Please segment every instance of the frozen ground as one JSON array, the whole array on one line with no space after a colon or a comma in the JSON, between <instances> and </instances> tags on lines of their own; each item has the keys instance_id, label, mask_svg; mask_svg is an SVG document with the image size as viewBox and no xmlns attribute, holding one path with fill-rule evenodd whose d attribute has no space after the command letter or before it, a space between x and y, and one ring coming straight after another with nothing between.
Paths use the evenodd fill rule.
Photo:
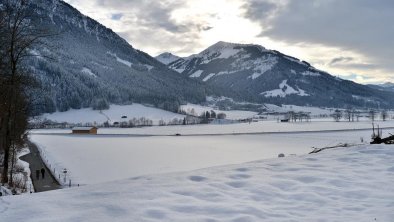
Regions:
<instances>
[{"instance_id":1,"label":"frozen ground","mask_svg":"<svg viewBox=\"0 0 394 222\"><path fill-rule=\"evenodd\" d=\"M42 149L44 158L59 173L63 168L67 168L72 179L73 183L90 184L122 179L135 176L181 171L186 171L215 166L240 163L262 159L275 158L280 153L301 155L312 151L312 147L323 147L335 145L339 143L360 143L362 138L366 141L370 140L371 130L363 131L336 132L324 133L299 133L277 134L247 135L205 136L152 136L137 137L122 135L100 135L94 136L72 135L45 135L33 134L30 138Z\"/></svg>"},{"instance_id":2,"label":"frozen ground","mask_svg":"<svg viewBox=\"0 0 394 222\"><path fill-rule=\"evenodd\" d=\"M369 222L373 221L388 222L394 218L394 186L389 185L394 183L394 150L392 146L379 145L371 146L366 146L328 150L318 154L258 161L247 163L205 169L183 173L177 173L149 176L135 177L110 183L93 185L44 193L0 198L0 212L2 220L9 221L73 221L228 221L316 221L339 222L348 221Z\"/></svg>"},{"instance_id":3,"label":"frozen ground","mask_svg":"<svg viewBox=\"0 0 394 222\"><path fill-rule=\"evenodd\" d=\"M331 120L312 120L312 122L283 123L279 123L276 121L263 121L248 123L224 124L209 124L180 126L158 126L138 128L102 128L98 130L98 134L125 134L148 135L174 135L178 133L185 135L228 134L256 133L289 132L310 132L334 130L372 129L372 124L370 121L350 122L343 121L339 122L334 122ZM70 129L61 130L57 129L44 130L32 130L31 134L44 133L71 133ZM374 122L381 127L394 127L394 120L384 122L380 121Z\"/></svg>"}]
</instances>

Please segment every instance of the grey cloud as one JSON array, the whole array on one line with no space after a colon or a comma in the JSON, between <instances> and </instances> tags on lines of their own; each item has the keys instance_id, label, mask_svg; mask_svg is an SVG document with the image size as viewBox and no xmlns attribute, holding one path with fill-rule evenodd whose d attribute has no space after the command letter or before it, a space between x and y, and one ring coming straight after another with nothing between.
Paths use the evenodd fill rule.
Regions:
<instances>
[{"instance_id":1,"label":"grey cloud","mask_svg":"<svg viewBox=\"0 0 394 222\"><path fill-rule=\"evenodd\" d=\"M165 1L143 0L132 0L134 1L122 0L115 1L109 0L97 0L97 4L99 7L103 7L123 12L125 17L126 17L136 25L143 28L164 29L170 32L185 32L189 31L185 25L179 25L174 22L171 18L171 12L175 9L183 5L185 3L181 1Z\"/></svg>"},{"instance_id":2,"label":"grey cloud","mask_svg":"<svg viewBox=\"0 0 394 222\"><path fill-rule=\"evenodd\" d=\"M379 69L379 66L374 64L362 63L345 63L343 64L338 64L332 65L330 66L335 66L337 68L348 68L362 70L372 70Z\"/></svg>"},{"instance_id":3,"label":"grey cloud","mask_svg":"<svg viewBox=\"0 0 394 222\"><path fill-rule=\"evenodd\" d=\"M355 59L351 57L336 57L331 60L328 65L332 67L341 68L349 68L361 70L371 70L380 68L378 66L374 64L364 63L360 63L354 62Z\"/></svg>"},{"instance_id":4,"label":"grey cloud","mask_svg":"<svg viewBox=\"0 0 394 222\"><path fill-rule=\"evenodd\" d=\"M201 29L201 30L206 31L210 30L214 27L210 26L203 26Z\"/></svg>"},{"instance_id":5,"label":"grey cloud","mask_svg":"<svg viewBox=\"0 0 394 222\"><path fill-rule=\"evenodd\" d=\"M114 13L116 14L112 14L111 17L112 20L119 20L123 17L123 13Z\"/></svg>"},{"instance_id":6,"label":"grey cloud","mask_svg":"<svg viewBox=\"0 0 394 222\"><path fill-rule=\"evenodd\" d=\"M373 77L369 77L360 75L358 74L353 73L349 74L344 74L340 76L342 77L350 80L357 81L358 78L361 78L365 80L373 80Z\"/></svg>"},{"instance_id":7,"label":"grey cloud","mask_svg":"<svg viewBox=\"0 0 394 222\"><path fill-rule=\"evenodd\" d=\"M122 22L122 26L124 26L124 30L117 30L118 33L135 47L143 50L146 48L152 48L170 50L175 53L190 53L197 47L201 47L198 42L200 33L214 28L208 24L200 23L196 21L190 20L181 24L177 23L172 17L172 12L177 9L185 6L186 1L182 0L154 1L156 0L135 0L131 1L127 0L119 0L115 1L111 0L96 0L96 4L100 7L123 13Z\"/></svg>"},{"instance_id":8,"label":"grey cloud","mask_svg":"<svg viewBox=\"0 0 394 222\"><path fill-rule=\"evenodd\" d=\"M274 17L269 19L270 28L264 30L261 36L267 36L273 39L284 41L288 43L313 43L339 47L345 50L350 50L361 53L369 58L383 69L394 71L394 63L391 61L394 56L394 22L394 1L390 0L382 0L378 1L366 0L329 0L325 1L315 0L289 0L286 6L281 8L265 4L266 0L251 0L247 6L245 17L260 23L263 27L266 25L268 17L263 15L268 15L276 10Z\"/></svg>"},{"instance_id":9,"label":"grey cloud","mask_svg":"<svg viewBox=\"0 0 394 222\"><path fill-rule=\"evenodd\" d=\"M339 57L332 59L329 64L330 65L334 65L338 63L347 63L354 60L354 58L350 57Z\"/></svg>"},{"instance_id":10,"label":"grey cloud","mask_svg":"<svg viewBox=\"0 0 394 222\"><path fill-rule=\"evenodd\" d=\"M252 19L253 20L257 20L261 23L268 23L267 19L275 13L278 9L278 4L273 3L268 1L264 1L254 0L244 4L243 8L246 9L245 16Z\"/></svg>"}]
</instances>

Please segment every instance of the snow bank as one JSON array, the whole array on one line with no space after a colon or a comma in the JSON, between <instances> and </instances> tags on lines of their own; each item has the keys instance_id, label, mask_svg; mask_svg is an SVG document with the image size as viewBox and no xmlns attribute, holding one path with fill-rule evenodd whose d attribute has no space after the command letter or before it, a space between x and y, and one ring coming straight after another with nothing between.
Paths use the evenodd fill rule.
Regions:
<instances>
[{"instance_id":1,"label":"snow bank","mask_svg":"<svg viewBox=\"0 0 394 222\"><path fill-rule=\"evenodd\" d=\"M390 146L378 145L332 150L321 153L299 157L282 158L206 169L183 173L137 177L110 183L22 196L0 198L4 204L0 204L1 217L8 221L147 221L275 221L356 221L360 222L381 221L391 221L394 217L394 186L390 186L394 181L394 149Z\"/></svg>"}]
</instances>

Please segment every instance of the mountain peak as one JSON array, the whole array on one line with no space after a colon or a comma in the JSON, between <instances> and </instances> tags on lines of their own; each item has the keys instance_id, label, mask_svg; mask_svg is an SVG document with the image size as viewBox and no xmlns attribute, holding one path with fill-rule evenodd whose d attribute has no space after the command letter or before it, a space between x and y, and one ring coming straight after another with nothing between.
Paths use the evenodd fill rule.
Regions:
<instances>
[{"instance_id":1,"label":"mountain peak","mask_svg":"<svg viewBox=\"0 0 394 222\"><path fill-rule=\"evenodd\" d=\"M169 52L164 52L154 58L156 59L160 62L166 65L167 65L179 59L181 59L181 57L175 55Z\"/></svg>"},{"instance_id":2,"label":"mountain peak","mask_svg":"<svg viewBox=\"0 0 394 222\"><path fill-rule=\"evenodd\" d=\"M188 59L198 58L202 58L203 60L207 62L216 59L227 59L231 57L235 56L239 53L245 51L246 46L247 47L255 47L258 51L263 52L267 51L265 48L259 45L251 44L229 43L231 42L228 42L220 41L216 43L208 47L208 48L197 54L194 54L188 57Z\"/></svg>"},{"instance_id":3,"label":"mountain peak","mask_svg":"<svg viewBox=\"0 0 394 222\"><path fill-rule=\"evenodd\" d=\"M203 52L207 50L218 50L232 48L238 47L236 48L251 47L255 47L260 49L261 50L266 50L263 46L255 44L248 44L236 43L221 41L218 42L212 45L205 50Z\"/></svg>"}]
</instances>

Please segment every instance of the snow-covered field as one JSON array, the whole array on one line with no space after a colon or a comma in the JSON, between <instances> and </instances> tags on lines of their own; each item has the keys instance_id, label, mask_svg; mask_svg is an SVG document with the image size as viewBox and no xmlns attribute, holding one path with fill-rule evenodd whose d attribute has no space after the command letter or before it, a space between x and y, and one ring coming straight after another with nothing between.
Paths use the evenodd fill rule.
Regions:
<instances>
[{"instance_id":1,"label":"snow-covered field","mask_svg":"<svg viewBox=\"0 0 394 222\"><path fill-rule=\"evenodd\" d=\"M57 112L50 114L46 114L42 115L42 119L43 118L61 123L61 122L76 123L94 123L101 124L108 120L111 123L119 121L127 121L134 118L139 118L144 117L149 119L153 121L156 126L161 119L167 122L174 119L174 118L183 119L185 115L182 115L151 107L146 106L139 104L133 104L131 105L111 105L110 109L101 111L97 110L94 110L90 108L81 109L77 110L71 110L64 112ZM128 118L122 118L122 116L126 116Z\"/></svg>"},{"instance_id":2,"label":"snow-covered field","mask_svg":"<svg viewBox=\"0 0 394 222\"><path fill-rule=\"evenodd\" d=\"M227 119L235 120L242 119L252 118L257 114L259 114L257 112L247 111L236 110L226 111L222 111L211 107L198 105L189 103L189 104L180 106L182 107L180 108L185 111L189 114L192 114L199 115L205 112L213 110L216 114L221 113L225 113Z\"/></svg>"},{"instance_id":3,"label":"snow-covered field","mask_svg":"<svg viewBox=\"0 0 394 222\"><path fill-rule=\"evenodd\" d=\"M67 168L74 184L89 184L110 181L141 175L193 170L203 168L221 165L247 162L254 160L273 158L277 157L279 153L301 155L312 151L312 147L323 147L335 145L342 143L361 143L361 136L365 142L370 140L371 130L364 131L301 133L248 135L204 136L145 136L141 137L116 135L100 135L94 136L72 135L47 135L33 134L30 138L42 149L44 156L52 167L56 167L56 172L60 172L63 168Z\"/></svg>"},{"instance_id":4,"label":"snow-covered field","mask_svg":"<svg viewBox=\"0 0 394 222\"><path fill-rule=\"evenodd\" d=\"M298 112L309 112L312 117L322 115L328 115L333 114L334 108L329 109L325 109L317 107L310 107L291 105L285 105L279 106L271 104L265 104L265 106L269 111L274 112L279 112L283 113L291 111Z\"/></svg>"},{"instance_id":5,"label":"snow-covered field","mask_svg":"<svg viewBox=\"0 0 394 222\"><path fill-rule=\"evenodd\" d=\"M192 125L182 126L184 125L172 126L158 126L138 128L100 128L98 131L99 134L125 134L148 135L174 135L178 133L183 135L228 134L259 133L308 132L335 130L371 129L373 124L369 121L351 122L342 121L340 122L334 122L331 120L326 120L318 121L314 120L311 122L283 123L279 123L276 121L263 121L248 123L224 124L212 124ZM43 133L71 133L71 129L49 129L51 130L43 129L30 131L32 134ZM374 122L381 127L394 127L394 120L381 122Z\"/></svg>"},{"instance_id":6,"label":"snow-covered field","mask_svg":"<svg viewBox=\"0 0 394 222\"><path fill-rule=\"evenodd\" d=\"M337 222L350 221L366 222L375 221L388 222L394 219L394 175L394 150L392 146L379 145L328 150L317 154L259 161L211 168L188 172L136 177L109 183L92 185L44 193L0 198L0 209L1 219L7 221L152 221L320 221Z\"/></svg>"},{"instance_id":7,"label":"snow-covered field","mask_svg":"<svg viewBox=\"0 0 394 222\"><path fill-rule=\"evenodd\" d=\"M42 119L46 119L61 123L61 122L76 123L74 124L81 123L83 124L88 123L94 124L93 123L101 124L107 121L111 123L122 121L128 121L134 118L141 118L143 117L152 120L154 125L158 125L159 121L162 120L168 122L176 118L179 119L183 119L185 115L174 113L160 109L135 103L131 105L111 105L109 109L101 111L87 108L76 110L71 110L64 112L57 112L50 114L45 114L41 116ZM218 113L222 112L226 113L228 119L240 119L251 118L258 113L247 111L221 111L215 110ZM214 110L213 108L191 104L189 104L181 107L186 111L189 109L194 109L197 115L201 114L202 112ZM121 118L125 116L128 118Z\"/></svg>"}]
</instances>

